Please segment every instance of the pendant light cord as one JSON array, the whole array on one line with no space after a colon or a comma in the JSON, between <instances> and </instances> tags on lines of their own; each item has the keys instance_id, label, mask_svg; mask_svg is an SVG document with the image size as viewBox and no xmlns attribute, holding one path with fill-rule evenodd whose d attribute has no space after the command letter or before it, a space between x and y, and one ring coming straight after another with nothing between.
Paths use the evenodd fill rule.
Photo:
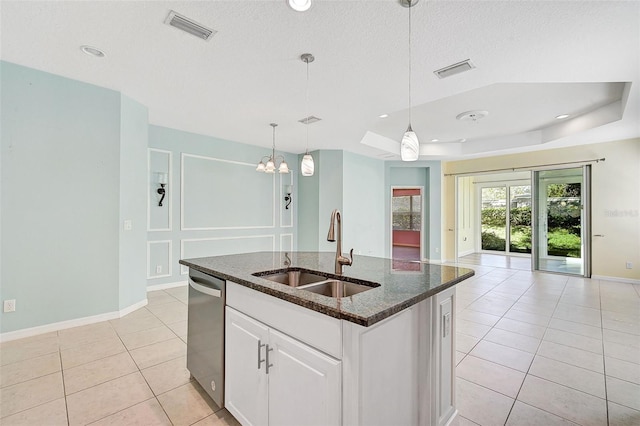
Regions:
<instances>
[{"instance_id":1,"label":"pendant light cord","mask_svg":"<svg viewBox=\"0 0 640 426\"><path fill-rule=\"evenodd\" d=\"M412 33L411 28L411 10L413 6L413 0L408 0L409 18L409 75L409 79L408 83L409 91L409 127L411 127L412 117L412 107L411 88L411 84L412 70L411 66L412 60L411 38Z\"/></svg>"},{"instance_id":2,"label":"pendant light cord","mask_svg":"<svg viewBox=\"0 0 640 426\"><path fill-rule=\"evenodd\" d=\"M274 163L276 158L275 153L275 135L277 124L275 123L270 123L271 127L272 125L273 132L272 151L272 161L274 161Z\"/></svg>"},{"instance_id":3,"label":"pendant light cord","mask_svg":"<svg viewBox=\"0 0 640 426\"><path fill-rule=\"evenodd\" d=\"M306 99L306 104L305 106L307 118L306 116L306 150L305 154L308 154L309 139L308 135L309 107L309 58L305 59L306 65L306 95L305 93Z\"/></svg>"}]
</instances>

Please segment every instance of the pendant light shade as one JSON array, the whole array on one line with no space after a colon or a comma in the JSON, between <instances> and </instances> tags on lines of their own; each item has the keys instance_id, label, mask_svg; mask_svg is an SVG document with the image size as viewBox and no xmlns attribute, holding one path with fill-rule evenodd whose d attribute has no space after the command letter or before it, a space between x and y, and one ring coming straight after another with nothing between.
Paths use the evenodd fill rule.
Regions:
<instances>
[{"instance_id":1,"label":"pendant light shade","mask_svg":"<svg viewBox=\"0 0 640 426\"><path fill-rule=\"evenodd\" d=\"M269 159L266 164L265 171L265 173L275 173L275 164L273 160Z\"/></svg>"},{"instance_id":2,"label":"pendant light shade","mask_svg":"<svg viewBox=\"0 0 640 426\"><path fill-rule=\"evenodd\" d=\"M309 138L308 134L309 118L308 108L309 100L309 63L314 61L315 59L313 55L309 53L304 53L306 54L301 55L301 60L306 63L306 89L305 93L306 99L306 122L304 123L306 127L306 150L301 163L301 172L302 176L307 177L313 176L314 172L314 162L313 158L309 152L308 148L309 144Z\"/></svg>"},{"instance_id":3,"label":"pendant light shade","mask_svg":"<svg viewBox=\"0 0 640 426\"><path fill-rule=\"evenodd\" d=\"M289 171L288 164L286 163L287 162L283 160L280 165L278 170L280 174L281 173L289 173L290 169Z\"/></svg>"},{"instance_id":4,"label":"pendant light shade","mask_svg":"<svg viewBox=\"0 0 640 426\"><path fill-rule=\"evenodd\" d=\"M409 72L408 87L409 109L409 124L400 144L400 153L402 161L414 161L418 160L420 147L416 133L412 129L411 121L412 117L411 86L411 8L417 4L418 0L401 0L401 6L409 8L409 23L408 27L409 31Z\"/></svg>"},{"instance_id":5,"label":"pendant light shade","mask_svg":"<svg viewBox=\"0 0 640 426\"><path fill-rule=\"evenodd\" d=\"M419 156L419 143L416 134L412 129L410 124L408 128L404 134L401 143L400 152L402 161L414 161L418 160Z\"/></svg>"},{"instance_id":6,"label":"pendant light shade","mask_svg":"<svg viewBox=\"0 0 640 426\"><path fill-rule=\"evenodd\" d=\"M313 176L314 172L314 162L313 158L310 154L306 153L303 157L301 164L301 171L302 175L306 177Z\"/></svg>"}]
</instances>

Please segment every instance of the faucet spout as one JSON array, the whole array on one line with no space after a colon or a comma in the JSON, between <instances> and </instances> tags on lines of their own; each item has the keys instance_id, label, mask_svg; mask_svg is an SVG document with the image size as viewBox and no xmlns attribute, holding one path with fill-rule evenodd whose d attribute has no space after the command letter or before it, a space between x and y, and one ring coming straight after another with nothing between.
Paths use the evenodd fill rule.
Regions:
<instances>
[{"instance_id":1,"label":"faucet spout","mask_svg":"<svg viewBox=\"0 0 640 426\"><path fill-rule=\"evenodd\" d=\"M341 219L341 215L338 209L334 209L332 212L330 225L327 237L327 240L331 242L337 242L336 247L335 272L338 275L342 275L343 265L350 266L353 262L353 249L351 249L349 258L342 255L342 238ZM337 238L336 235L336 222L337 224Z\"/></svg>"}]
</instances>

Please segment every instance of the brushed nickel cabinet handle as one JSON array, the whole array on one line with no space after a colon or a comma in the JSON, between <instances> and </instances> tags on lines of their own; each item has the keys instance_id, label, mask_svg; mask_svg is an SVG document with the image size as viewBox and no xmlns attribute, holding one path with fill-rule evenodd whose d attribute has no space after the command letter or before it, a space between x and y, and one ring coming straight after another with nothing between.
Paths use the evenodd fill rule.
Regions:
<instances>
[{"instance_id":1,"label":"brushed nickel cabinet handle","mask_svg":"<svg viewBox=\"0 0 640 426\"><path fill-rule=\"evenodd\" d=\"M258 370L260 370L261 366L262 363L265 362L265 359L261 359L261 351L262 347L267 346L268 348L268 345L262 344L260 339L259 341L258 339ZM267 355L267 360L268 358L268 353Z\"/></svg>"},{"instance_id":2,"label":"brushed nickel cabinet handle","mask_svg":"<svg viewBox=\"0 0 640 426\"><path fill-rule=\"evenodd\" d=\"M274 349L269 347L269 344L267 344L266 347L266 374L269 374L269 368L274 366L269 361L269 353Z\"/></svg>"}]
</instances>

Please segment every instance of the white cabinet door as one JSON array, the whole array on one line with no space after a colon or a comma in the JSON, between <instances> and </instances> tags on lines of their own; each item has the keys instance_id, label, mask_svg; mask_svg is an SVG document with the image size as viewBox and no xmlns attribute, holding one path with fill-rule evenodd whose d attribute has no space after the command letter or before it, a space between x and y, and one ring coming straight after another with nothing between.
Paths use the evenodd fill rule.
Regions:
<instances>
[{"instance_id":1,"label":"white cabinet door","mask_svg":"<svg viewBox=\"0 0 640 426\"><path fill-rule=\"evenodd\" d=\"M273 366L269 370L269 424L281 426L332 425L341 425L341 362L330 357L277 331L270 329L269 345L273 350L268 357Z\"/></svg>"},{"instance_id":2,"label":"white cabinet door","mask_svg":"<svg viewBox=\"0 0 640 426\"><path fill-rule=\"evenodd\" d=\"M455 287L451 287L433 297L434 305L432 310L434 327L433 332L435 358L433 368L435 404L433 412L434 416L433 424L439 426L447 424L455 412L455 363L454 359L455 353L454 319L455 309Z\"/></svg>"},{"instance_id":3,"label":"white cabinet door","mask_svg":"<svg viewBox=\"0 0 640 426\"><path fill-rule=\"evenodd\" d=\"M259 362L266 358L266 347L269 337L268 327L238 312L227 306L226 311L225 375L225 405L229 412L243 425L268 425L268 377L266 373L266 362Z\"/></svg>"}]
</instances>

